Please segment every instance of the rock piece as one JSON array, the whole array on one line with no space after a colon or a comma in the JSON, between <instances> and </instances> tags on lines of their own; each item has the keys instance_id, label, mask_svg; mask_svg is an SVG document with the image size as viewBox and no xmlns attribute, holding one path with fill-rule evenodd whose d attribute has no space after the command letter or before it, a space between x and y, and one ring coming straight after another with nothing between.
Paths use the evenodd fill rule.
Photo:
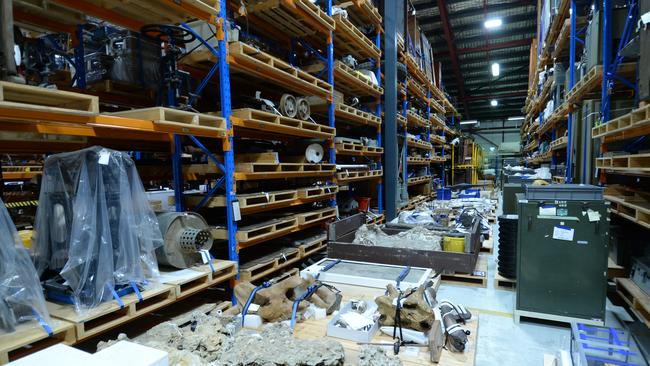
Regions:
<instances>
[{"instance_id":1,"label":"rock piece","mask_svg":"<svg viewBox=\"0 0 650 366\"><path fill-rule=\"evenodd\" d=\"M359 353L358 366L399 366L403 365L400 359L393 355L389 354L384 347L377 346L371 345L367 345L360 348Z\"/></svg>"},{"instance_id":2,"label":"rock piece","mask_svg":"<svg viewBox=\"0 0 650 366\"><path fill-rule=\"evenodd\" d=\"M345 354L342 344L333 340L303 340L294 338L289 327L282 324L267 324L261 334L242 331L234 339L230 339L222 348L221 356L215 365L232 366L264 366L268 365L287 366L306 366L310 365L327 366L335 366L344 365Z\"/></svg>"},{"instance_id":3,"label":"rock piece","mask_svg":"<svg viewBox=\"0 0 650 366\"><path fill-rule=\"evenodd\" d=\"M433 310L427 303L424 298L424 294L427 284L423 284L403 301L400 315L402 327L419 331L426 331L430 329L435 317ZM387 285L388 294L375 299L379 309L380 316L379 321L381 326L395 326L396 305L394 304L400 292L391 284ZM403 293L407 295L412 292L410 288Z\"/></svg>"},{"instance_id":4,"label":"rock piece","mask_svg":"<svg viewBox=\"0 0 650 366\"><path fill-rule=\"evenodd\" d=\"M266 322L275 322L287 320L291 318L293 305L294 300L306 292L309 286L317 284L317 282L311 275L304 279L299 276L293 276L274 284L267 288L261 289L256 293L252 303L260 306L257 314ZM301 322L304 311L308 308L310 303L322 308L327 309L327 314L330 314L340 306L341 296L340 294L326 287L320 287L316 291L310 298L299 303L297 314L297 320ZM247 301L253 292L256 286L248 282L241 282L234 289L235 294L240 310Z\"/></svg>"}]
</instances>

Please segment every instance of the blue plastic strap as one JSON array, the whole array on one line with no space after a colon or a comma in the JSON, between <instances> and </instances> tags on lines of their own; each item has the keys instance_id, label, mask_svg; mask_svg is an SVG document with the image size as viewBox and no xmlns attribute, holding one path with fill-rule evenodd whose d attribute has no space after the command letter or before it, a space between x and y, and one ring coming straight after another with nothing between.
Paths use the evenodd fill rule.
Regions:
<instances>
[{"instance_id":1,"label":"blue plastic strap","mask_svg":"<svg viewBox=\"0 0 650 366\"><path fill-rule=\"evenodd\" d=\"M34 310L32 310L34 316L44 330L48 335L49 336L53 336L53 331L49 324L45 321L41 315Z\"/></svg>"},{"instance_id":2,"label":"blue plastic strap","mask_svg":"<svg viewBox=\"0 0 650 366\"><path fill-rule=\"evenodd\" d=\"M260 289L267 288L271 286L271 282L265 281L267 282L264 282L260 285L254 288L251 294L247 300L242 310L242 326L244 326L245 317L247 314L248 309L250 306L256 294Z\"/></svg>"},{"instance_id":3,"label":"blue plastic strap","mask_svg":"<svg viewBox=\"0 0 650 366\"><path fill-rule=\"evenodd\" d=\"M121 299L115 290L110 284L106 284L107 288L109 289L113 296L115 300L121 308L124 308L124 305Z\"/></svg>"},{"instance_id":4,"label":"blue plastic strap","mask_svg":"<svg viewBox=\"0 0 650 366\"><path fill-rule=\"evenodd\" d=\"M208 264L212 272L214 273L215 271L212 261L213 257L212 257L210 252L209 251L205 251L207 252L208 260Z\"/></svg>"},{"instance_id":5,"label":"blue plastic strap","mask_svg":"<svg viewBox=\"0 0 650 366\"><path fill-rule=\"evenodd\" d=\"M143 298L137 284L133 281L129 281L130 285L134 290L135 293L138 298L138 302L144 301L143 300Z\"/></svg>"}]
</instances>

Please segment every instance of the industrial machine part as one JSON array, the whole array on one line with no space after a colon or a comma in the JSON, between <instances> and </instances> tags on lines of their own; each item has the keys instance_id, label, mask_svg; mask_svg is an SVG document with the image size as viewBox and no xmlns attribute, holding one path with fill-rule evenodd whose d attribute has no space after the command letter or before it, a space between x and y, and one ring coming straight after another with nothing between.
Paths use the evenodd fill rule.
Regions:
<instances>
[{"instance_id":1,"label":"industrial machine part","mask_svg":"<svg viewBox=\"0 0 650 366\"><path fill-rule=\"evenodd\" d=\"M467 335L470 335L470 331L463 329L462 324L471 317L471 314L468 315L464 314L462 310L453 304L447 301L445 301L440 303L439 307L445 330L445 334L447 339L447 345L453 352L463 352L468 341Z\"/></svg>"},{"instance_id":2,"label":"industrial machine part","mask_svg":"<svg viewBox=\"0 0 650 366\"><path fill-rule=\"evenodd\" d=\"M26 250L18 238L18 234L2 201L0 200L0 248L0 304L0 333L14 331L16 326L20 323L35 319L42 323L44 328L49 328L48 324L50 320L36 270Z\"/></svg>"},{"instance_id":3,"label":"industrial machine part","mask_svg":"<svg viewBox=\"0 0 650 366\"><path fill-rule=\"evenodd\" d=\"M498 217L499 229L499 246L497 267L499 275L508 278L515 279L516 277L517 242L518 230L517 232L518 219L518 215L502 215Z\"/></svg>"},{"instance_id":4,"label":"industrial machine part","mask_svg":"<svg viewBox=\"0 0 650 366\"><path fill-rule=\"evenodd\" d=\"M630 277L634 283L638 285L643 291L650 295L650 258L646 257L641 258L633 258L630 273Z\"/></svg>"},{"instance_id":5,"label":"industrial machine part","mask_svg":"<svg viewBox=\"0 0 650 366\"><path fill-rule=\"evenodd\" d=\"M158 89L157 103L164 106L190 108L192 103L196 96L192 94L191 79L189 73L178 68L178 61L183 55L186 52L182 46L196 40L196 36L188 30L182 27L172 25L158 24L146 24L140 30L142 35L149 40L156 42L157 45L164 45L164 48L157 50L161 53L159 65L160 69L160 85Z\"/></svg>"},{"instance_id":6,"label":"industrial machine part","mask_svg":"<svg viewBox=\"0 0 650 366\"><path fill-rule=\"evenodd\" d=\"M358 65L358 61L352 56L351 55L347 55L343 57L342 56L341 60L344 64L352 68L352 69L356 69Z\"/></svg>"},{"instance_id":7,"label":"industrial machine part","mask_svg":"<svg viewBox=\"0 0 650 366\"><path fill-rule=\"evenodd\" d=\"M556 184L547 186L525 186L524 199L519 200L517 258L517 294L514 314L516 322L523 316L567 322L577 320L592 324L602 324L605 316L606 283L609 233L609 203L604 201L602 195L603 188L589 185Z\"/></svg>"},{"instance_id":8,"label":"industrial machine part","mask_svg":"<svg viewBox=\"0 0 650 366\"><path fill-rule=\"evenodd\" d=\"M650 101L650 67L647 67L650 63L650 2L644 1L639 1L639 12L641 20L641 24L639 28L640 50L639 62L638 65L642 65L639 69L639 99L643 101Z\"/></svg>"},{"instance_id":9,"label":"industrial machine part","mask_svg":"<svg viewBox=\"0 0 650 366\"><path fill-rule=\"evenodd\" d=\"M321 144L315 143L311 143L313 144L308 145L306 149L305 150L305 158L307 162L312 163L319 163L323 160L324 154L324 150Z\"/></svg>"},{"instance_id":10,"label":"industrial machine part","mask_svg":"<svg viewBox=\"0 0 650 366\"><path fill-rule=\"evenodd\" d=\"M298 97L296 100L297 118L301 120L307 121L310 120L310 105L307 99L303 97Z\"/></svg>"},{"instance_id":11,"label":"industrial machine part","mask_svg":"<svg viewBox=\"0 0 650 366\"><path fill-rule=\"evenodd\" d=\"M157 214L158 223L164 240L164 245L156 250L156 255L159 262L161 264L178 268L188 268L198 263L202 263L202 251L207 256L213 243L212 235L206 222L201 215L191 212L165 212ZM204 257L203 260L208 259Z\"/></svg>"},{"instance_id":12,"label":"industrial machine part","mask_svg":"<svg viewBox=\"0 0 650 366\"><path fill-rule=\"evenodd\" d=\"M112 297L116 288L145 284L149 278L158 276L158 266L154 250L164 244L157 220L149 204L134 163L129 154L96 146L78 151L51 155L45 161L38 209L35 224L35 242L31 248L38 273L43 281L56 279L70 290L72 302L79 307L94 307L99 303Z\"/></svg>"},{"instance_id":13,"label":"industrial machine part","mask_svg":"<svg viewBox=\"0 0 650 366\"><path fill-rule=\"evenodd\" d=\"M298 108L297 101L296 97L290 94L282 94L279 104L279 110L281 114L291 118L295 118L298 112Z\"/></svg>"}]
</instances>

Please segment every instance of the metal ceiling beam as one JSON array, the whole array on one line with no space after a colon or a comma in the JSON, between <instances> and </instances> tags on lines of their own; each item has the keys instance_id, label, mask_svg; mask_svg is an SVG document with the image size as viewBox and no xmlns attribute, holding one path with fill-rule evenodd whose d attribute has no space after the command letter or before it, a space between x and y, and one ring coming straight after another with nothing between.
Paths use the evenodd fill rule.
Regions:
<instances>
[{"instance_id":1,"label":"metal ceiling beam","mask_svg":"<svg viewBox=\"0 0 650 366\"><path fill-rule=\"evenodd\" d=\"M535 12L531 10L531 12L503 17L501 18L503 22L503 26L507 32L508 23L509 24L522 21L529 21L534 24L535 20ZM468 30L476 29L484 26L483 24L485 20L482 16L475 21L455 26L455 31L459 34ZM440 31L440 29L444 29L444 25L442 22L439 24L432 24L433 26L432 28L424 30L425 35L431 36ZM428 23L424 22L422 22L419 24L423 27L427 24ZM430 22L428 24L432 23Z\"/></svg>"},{"instance_id":2,"label":"metal ceiling beam","mask_svg":"<svg viewBox=\"0 0 650 366\"><path fill-rule=\"evenodd\" d=\"M513 92L505 93L495 93L476 95L472 95L468 97L468 101L483 100L501 99L505 98L520 97L525 96L527 95L527 91L522 91Z\"/></svg>"},{"instance_id":3,"label":"metal ceiling beam","mask_svg":"<svg viewBox=\"0 0 650 366\"><path fill-rule=\"evenodd\" d=\"M522 45L520 49L505 49L495 50L490 54L494 57L499 57L498 54L504 53L511 57L516 57L521 56L526 57L526 60L530 55L530 50L527 46L525 49ZM476 60L485 60L485 55L478 53L472 53L464 54L462 60L465 62L476 62ZM439 56L439 54L434 54L434 58L438 61L446 60L450 60L450 56ZM525 62L527 65L527 59Z\"/></svg>"},{"instance_id":4,"label":"metal ceiling beam","mask_svg":"<svg viewBox=\"0 0 650 366\"><path fill-rule=\"evenodd\" d=\"M441 20L443 24L443 29L452 62L452 68L458 84L459 95L464 107L466 117L470 119L470 115L461 72L460 65L452 31L446 4L444 0L436 0L437 2Z\"/></svg>"},{"instance_id":5,"label":"metal ceiling beam","mask_svg":"<svg viewBox=\"0 0 650 366\"><path fill-rule=\"evenodd\" d=\"M534 24L530 24L528 25L509 28L507 32L491 33L490 39L496 43L501 42L505 42L513 39L506 39L515 35L521 36L518 38L534 38L536 35L536 28ZM460 34L456 38L457 43L460 45L460 48L467 48L463 44L476 44L485 42L485 34L479 34L477 35L464 37ZM445 40L440 38L439 34L434 37L428 38L434 50L444 50L446 46Z\"/></svg>"},{"instance_id":6,"label":"metal ceiling beam","mask_svg":"<svg viewBox=\"0 0 650 366\"><path fill-rule=\"evenodd\" d=\"M493 4L488 4L487 6L488 12L496 12L505 11L522 7L536 5L536 1L532 0L523 0L509 3ZM485 9L481 6L483 2L476 2L480 5L475 8L470 8L454 12L450 12L450 15L455 18L482 15ZM433 3L417 4L415 7L416 11L421 11L428 8L434 8ZM423 16L417 18L421 22L432 22L437 20L437 16L433 15L434 16Z\"/></svg>"},{"instance_id":7,"label":"metal ceiling beam","mask_svg":"<svg viewBox=\"0 0 650 366\"><path fill-rule=\"evenodd\" d=\"M505 42L489 44L477 47L463 48L457 49L458 54L466 54L471 53L484 52L503 49L523 46L527 45L531 45L533 38L524 38L524 39ZM442 52L433 56L442 57L449 56L449 52Z\"/></svg>"}]
</instances>

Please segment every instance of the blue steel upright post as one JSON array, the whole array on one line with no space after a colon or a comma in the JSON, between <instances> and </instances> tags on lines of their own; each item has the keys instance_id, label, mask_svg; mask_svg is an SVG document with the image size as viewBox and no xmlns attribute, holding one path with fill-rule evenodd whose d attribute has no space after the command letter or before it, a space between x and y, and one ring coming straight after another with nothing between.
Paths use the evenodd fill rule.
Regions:
<instances>
[{"instance_id":1,"label":"blue steel upright post","mask_svg":"<svg viewBox=\"0 0 650 366\"><path fill-rule=\"evenodd\" d=\"M326 48L327 48L327 65L328 83L331 85L330 100L328 104L328 118L329 126L333 128L335 127L334 104L334 77L333 66L334 60L333 37L333 32L329 30ZM336 164L334 141L331 141L329 159L331 164ZM327 0L327 7L326 11L328 16L332 17L332 0Z\"/></svg>"},{"instance_id":2,"label":"blue steel upright post","mask_svg":"<svg viewBox=\"0 0 650 366\"><path fill-rule=\"evenodd\" d=\"M236 201L236 188L234 178L235 165L234 158L233 128L231 118L231 106L230 83L229 67L227 59L227 42L228 32L226 23L227 15L227 1L222 1L219 16L217 20L221 28L221 34L218 40L220 97L222 117L226 120L227 135L223 142L224 157L226 170L225 175L226 207L226 211L228 238L228 252L230 260L239 263L238 248L238 244L236 239L237 225L235 218L233 205ZM239 279L239 271L236 278Z\"/></svg>"},{"instance_id":3,"label":"blue steel upright post","mask_svg":"<svg viewBox=\"0 0 650 366\"><path fill-rule=\"evenodd\" d=\"M383 175L378 184L377 191L378 213L382 215L383 209L383 187L382 180L386 177ZM381 80L381 55L376 61L376 67L375 74L379 87L383 86L382 85ZM383 123L382 114L381 116L382 110L381 97L378 97L378 102L376 108L376 116L380 118ZM381 33L378 25L376 25L377 29L377 32L375 40L376 46L381 50ZM377 129L377 138L378 146L383 147L381 130L382 128L380 123ZM379 161L380 166L382 166L381 158Z\"/></svg>"},{"instance_id":4,"label":"blue steel upright post","mask_svg":"<svg viewBox=\"0 0 650 366\"><path fill-rule=\"evenodd\" d=\"M571 90L575 84L575 70L576 36L577 38L576 29L576 25L577 11L575 1L571 0L570 5L570 30L569 69L569 86L568 90ZM572 156L573 142L572 140L573 110L572 106L569 102L569 107L567 119L567 145L565 173L565 183L570 183L572 179Z\"/></svg>"}]
</instances>

